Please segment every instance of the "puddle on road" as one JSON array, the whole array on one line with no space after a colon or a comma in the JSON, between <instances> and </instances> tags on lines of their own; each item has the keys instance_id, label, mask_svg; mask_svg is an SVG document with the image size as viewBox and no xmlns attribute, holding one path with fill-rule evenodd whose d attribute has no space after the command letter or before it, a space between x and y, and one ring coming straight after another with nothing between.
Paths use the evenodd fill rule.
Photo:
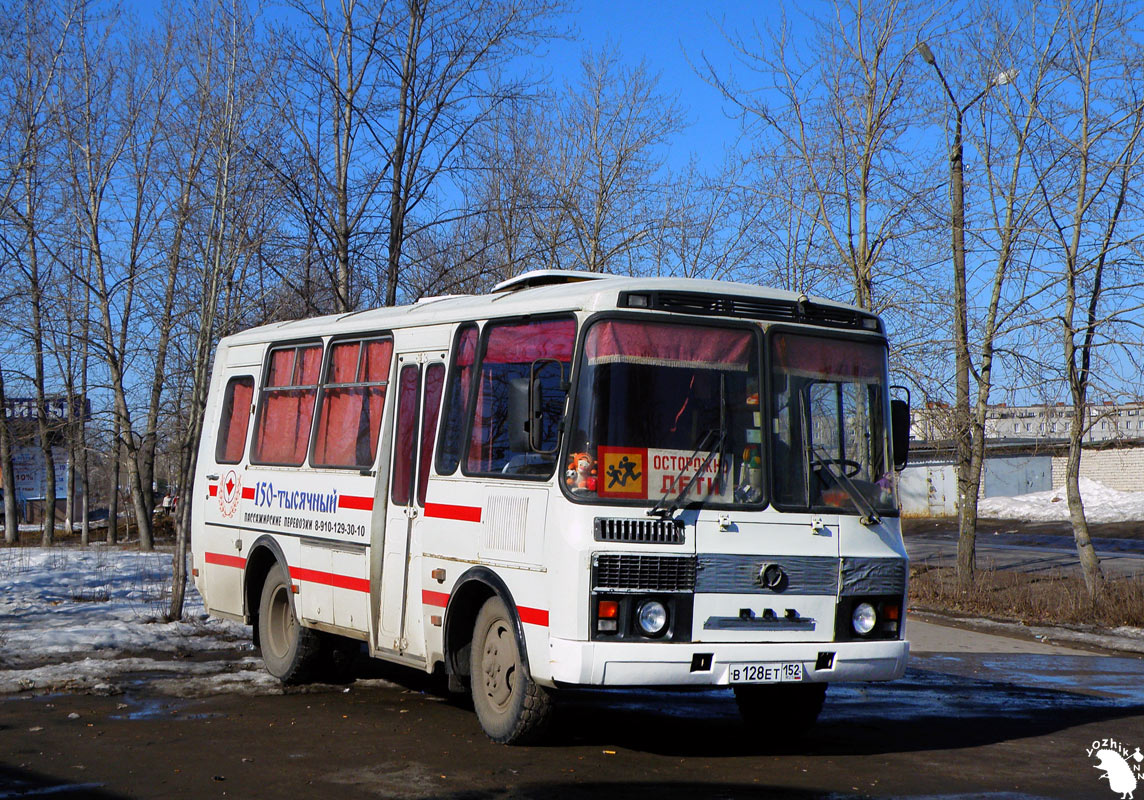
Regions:
<instances>
[{"instance_id":1,"label":"puddle on road","mask_svg":"<svg viewBox=\"0 0 1144 800\"><path fill-rule=\"evenodd\" d=\"M108 719L134 721L141 721L161 719L167 720L188 721L207 719L224 716L216 712L200 712L188 713L183 711L195 702L190 699L179 699L164 695L148 696L142 693L150 691L150 678L138 676L128 684L130 686L122 697L120 705L126 706L116 713L108 715Z\"/></svg>"},{"instance_id":2,"label":"puddle on road","mask_svg":"<svg viewBox=\"0 0 1144 800\"><path fill-rule=\"evenodd\" d=\"M1040 717L1049 710L1068 711L1132 708L1144 708L1144 659L1109 656L1062 656L1019 654L915 655L904 678L888 683L834 683L830 688L822 715L822 721L845 722L893 719L898 721L959 717ZM673 718L734 719L739 718L732 691L726 688L699 691L603 690L576 692L573 702L583 713L594 707Z\"/></svg>"},{"instance_id":3,"label":"puddle on road","mask_svg":"<svg viewBox=\"0 0 1144 800\"><path fill-rule=\"evenodd\" d=\"M1028 654L976 654L954 655L946 653L911 655L911 666L917 670L934 671L992 683L1009 684L1066 692L1091 699L1094 695L1124 706L1144 706L1144 659L1129 656Z\"/></svg>"}]
</instances>

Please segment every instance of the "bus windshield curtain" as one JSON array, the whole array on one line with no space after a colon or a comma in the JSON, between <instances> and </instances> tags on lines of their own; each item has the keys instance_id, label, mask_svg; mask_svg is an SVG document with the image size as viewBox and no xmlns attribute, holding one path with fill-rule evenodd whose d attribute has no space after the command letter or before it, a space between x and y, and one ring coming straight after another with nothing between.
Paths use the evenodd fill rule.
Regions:
<instances>
[{"instance_id":1,"label":"bus windshield curtain","mask_svg":"<svg viewBox=\"0 0 1144 800\"><path fill-rule=\"evenodd\" d=\"M884 369L885 349L878 344L782 334L774 336L772 350L774 368L791 375L823 381L869 383L880 382Z\"/></svg>"},{"instance_id":2,"label":"bus windshield curtain","mask_svg":"<svg viewBox=\"0 0 1144 800\"><path fill-rule=\"evenodd\" d=\"M622 320L606 320L593 325L586 341L585 350L588 364L594 366L612 363L622 363L694 369L713 369L741 372L748 371L753 338L752 332L746 330L648 323Z\"/></svg>"}]
</instances>

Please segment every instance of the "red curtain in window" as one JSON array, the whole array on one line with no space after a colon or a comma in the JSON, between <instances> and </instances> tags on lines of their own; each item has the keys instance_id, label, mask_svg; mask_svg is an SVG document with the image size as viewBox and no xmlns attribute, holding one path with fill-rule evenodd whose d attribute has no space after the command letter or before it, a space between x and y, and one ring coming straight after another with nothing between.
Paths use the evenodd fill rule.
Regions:
<instances>
[{"instance_id":1,"label":"red curtain in window","mask_svg":"<svg viewBox=\"0 0 1144 800\"><path fill-rule=\"evenodd\" d=\"M778 334L773 337L772 354L775 369L801 376L836 381L856 381L864 383L874 382L882 378L885 367L886 349L879 344L785 334Z\"/></svg>"},{"instance_id":2,"label":"red curtain in window","mask_svg":"<svg viewBox=\"0 0 1144 800\"><path fill-rule=\"evenodd\" d=\"M320 343L292 348L282 348L271 353L268 377L262 395L258 423L251 460L260 463L299 466L305 461L313 418L317 384L320 372L322 349ZM302 387L287 389L274 388L280 386Z\"/></svg>"},{"instance_id":3,"label":"red curtain in window","mask_svg":"<svg viewBox=\"0 0 1144 800\"><path fill-rule=\"evenodd\" d=\"M385 387L377 385L330 386L323 392L313 459L315 465L365 468L372 465L376 455L385 395ZM392 340L374 340L365 342L343 342L332 346L327 384L381 383L387 379L392 348ZM358 360L363 343L365 347L365 359Z\"/></svg>"},{"instance_id":4,"label":"red curtain in window","mask_svg":"<svg viewBox=\"0 0 1144 800\"><path fill-rule=\"evenodd\" d=\"M216 460L220 463L238 463L244 454L253 394L253 377L246 376L232 379L228 384L224 400L223 416L219 428L219 440L216 446Z\"/></svg>"},{"instance_id":5,"label":"red curtain in window","mask_svg":"<svg viewBox=\"0 0 1144 800\"><path fill-rule=\"evenodd\" d=\"M359 381L371 383L383 382L387 380L390 366L393 346L392 340L374 340L365 343L366 351L362 366L362 373L359 377Z\"/></svg>"},{"instance_id":6,"label":"red curtain in window","mask_svg":"<svg viewBox=\"0 0 1144 800\"><path fill-rule=\"evenodd\" d=\"M287 386L293 384L293 370L295 350L291 348L274 351L271 355L269 371L266 386L270 387L277 386Z\"/></svg>"},{"instance_id":7,"label":"red curtain in window","mask_svg":"<svg viewBox=\"0 0 1144 800\"><path fill-rule=\"evenodd\" d=\"M620 320L604 320L592 326L585 343L585 351L589 364L620 363L650 364L660 366L741 371L748 371L753 337L749 330L661 324Z\"/></svg>"},{"instance_id":8,"label":"red curtain in window","mask_svg":"<svg viewBox=\"0 0 1144 800\"><path fill-rule=\"evenodd\" d=\"M397 430L394 445L394 466L391 480L392 486L392 502L398 505L405 505L409 502L413 471L413 460L415 456L415 446L417 411L420 378L418 365L405 365L399 373L399 384Z\"/></svg>"},{"instance_id":9,"label":"red curtain in window","mask_svg":"<svg viewBox=\"0 0 1144 800\"><path fill-rule=\"evenodd\" d=\"M575 321L571 319L554 319L521 324L491 326L482 363L493 364L510 364L529 363L538 359L553 359L564 362L571 361L575 335Z\"/></svg>"},{"instance_id":10,"label":"red curtain in window","mask_svg":"<svg viewBox=\"0 0 1144 800\"><path fill-rule=\"evenodd\" d=\"M254 452L255 460L261 463L299 466L306 460L316 389L292 389L288 390L267 390L263 395L264 402L259 421L259 429L256 438Z\"/></svg>"},{"instance_id":11,"label":"red curtain in window","mask_svg":"<svg viewBox=\"0 0 1144 800\"><path fill-rule=\"evenodd\" d=\"M331 347L329 368L326 382L339 384L356 382L358 367L358 358L360 350L360 342L338 342Z\"/></svg>"},{"instance_id":12,"label":"red curtain in window","mask_svg":"<svg viewBox=\"0 0 1144 800\"><path fill-rule=\"evenodd\" d=\"M443 364L433 363L426 370L418 478L418 504L424 507L433 446L436 434L442 392L443 390L445 369Z\"/></svg>"},{"instance_id":13,"label":"red curtain in window","mask_svg":"<svg viewBox=\"0 0 1144 800\"><path fill-rule=\"evenodd\" d=\"M300 368L296 372L296 385L302 386L315 385L319 382L321 363L322 349L320 345L300 348L301 356Z\"/></svg>"},{"instance_id":14,"label":"red curtain in window","mask_svg":"<svg viewBox=\"0 0 1144 800\"><path fill-rule=\"evenodd\" d=\"M462 333L458 346L455 363L457 367L471 367L475 362L478 340L478 332L476 326L469 326Z\"/></svg>"}]
</instances>

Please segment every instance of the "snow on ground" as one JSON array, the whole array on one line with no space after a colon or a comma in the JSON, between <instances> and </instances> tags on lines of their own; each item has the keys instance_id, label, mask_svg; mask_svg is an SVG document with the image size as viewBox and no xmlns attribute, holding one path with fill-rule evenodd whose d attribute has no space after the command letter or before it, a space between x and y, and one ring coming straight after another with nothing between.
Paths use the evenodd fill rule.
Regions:
<instances>
[{"instance_id":1,"label":"snow on ground","mask_svg":"<svg viewBox=\"0 0 1144 800\"><path fill-rule=\"evenodd\" d=\"M978 516L985 518L1010 519L1039 522L1068 520L1069 514L1065 487L1054 490L1012 497L994 497L981 500L978 506ZM1079 485L1087 519L1090 523L1097 523L1144 520L1144 492L1119 492L1089 479L1080 478Z\"/></svg>"},{"instance_id":2,"label":"snow on ground","mask_svg":"<svg viewBox=\"0 0 1144 800\"><path fill-rule=\"evenodd\" d=\"M263 694L282 691L251 651L249 626L206 617L200 596L189 581L182 622L162 622L170 601L171 552L144 553L97 544L83 550L69 546L0 548L0 695L29 691L86 691L113 695L122 691L120 684L146 676L166 685L171 693L235 691ZM218 658L201 658L204 652L218 652Z\"/></svg>"}]
</instances>

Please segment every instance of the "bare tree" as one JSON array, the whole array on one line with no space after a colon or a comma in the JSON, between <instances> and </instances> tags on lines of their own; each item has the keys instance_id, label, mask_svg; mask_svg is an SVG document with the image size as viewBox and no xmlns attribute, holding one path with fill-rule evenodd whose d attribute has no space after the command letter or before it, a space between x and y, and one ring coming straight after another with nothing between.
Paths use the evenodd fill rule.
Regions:
<instances>
[{"instance_id":1,"label":"bare tree","mask_svg":"<svg viewBox=\"0 0 1144 800\"><path fill-rule=\"evenodd\" d=\"M2 473L2 489L4 496L5 543L12 544L18 542L18 521L16 501L16 490L13 469L13 444L7 421L7 406L3 380L3 370L0 368L0 473Z\"/></svg>"},{"instance_id":2,"label":"bare tree","mask_svg":"<svg viewBox=\"0 0 1144 800\"><path fill-rule=\"evenodd\" d=\"M1046 201L1049 233L1059 265L1064 292L1058 321L1061 326L1066 385L1072 402L1065 490L1079 558L1089 596L1095 603L1103 586L1102 570L1092 544L1079 487L1079 475L1083 436L1089 423L1087 411L1095 358L1101 349L1114 348L1124 340L1115 333L1123 314L1140 308L1140 277L1126 274L1121 262L1141 234L1128 217L1138 218L1141 208L1137 187L1143 175L1144 83L1139 70L1140 43L1131 38L1140 12L1128 3L1094 1L1082 3L1060 3L1058 23L1062 34L1054 50L1057 84L1043 112L1051 129L1046 156L1036 162L1037 179Z\"/></svg>"},{"instance_id":3,"label":"bare tree","mask_svg":"<svg viewBox=\"0 0 1144 800\"><path fill-rule=\"evenodd\" d=\"M50 419L47 403L46 324L50 310L53 263L46 241L52 198L47 186L54 166L51 156L56 137L58 68L69 41L75 7L25 2L19 22L20 58L13 63L12 94L14 130L8 132L17 143L3 205L20 237L12 249L13 263L26 287L28 324L26 334L30 346L35 396L37 436L44 466L44 506L42 542L47 547L55 538L55 502L57 491L53 445L57 437L54 421Z\"/></svg>"},{"instance_id":4,"label":"bare tree","mask_svg":"<svg viewBox=\"0 0 1144 800\"><path fill-rule=\"evenodd\" d=\"M203 179L196 184L202 193L196 210L194 235L184 238L191 279L185 285L184 301L188 327L182 343L185 366L180 392L186 392L174 453L178 456L176 481L185 498L176 506L176 540L169 619L181 619L185 595L187 554L192 506L189 495L194 483L214 346L220 336L232 332L245 301L243 268L259 256L258 223L261 219L262 161L254 154L266 151L269 126L255 111L268 87L269 75L255 58L252 43L254 20L236 0L218 0L194 14L193 35L183 67L193 78L194 94L183 99L184 125L197 128L204 123L203 135L195 144L202 149L192 160L201 161Z\"/></svg>"},{"instance_id":5,"label":"bare tree","mask_svg":"<svg viewBox=\"0 0 1144 800\"><path fill-rule=\"evenodd\" d=\"M911 162L907 138L917 124L911 103L912 87L917 84L913 41L929 23L919 4L902 0L866 3L859 0L834 0L827 15L808 18L814 38L809 50L794 40L785 22L766 36L756 29L751 35L728 31L724 35L749 78L737 76L733 70L704 59L704 74L758 131L758 157L789 161L800 169L803 192L790 197L790 214L809 219L803 230L813 228L823 252L846 274L853 293L851 300L862 308L876 309L876 283L910 271L914 259L901 247L922 225L915 217L919 199L928 188L928 171Z\"/></svg>"},{"instance_id":6,"label":"bare tree","mask_svg":"<svg viewBox=\"0 0 1144 800\"><path fill-rule=\"evenodd\" d=\"M1035 182L1029 178L1030 151L1037 143L1043 124L1038 100L1052 69L1051 50L1034 38L1014 36L1019 20L988 4L980 6L975 26L946 42L951 53L956 89L950 85L940 63L925 41L918 44L919 54L934 70L948 102L944 110L952 124L946 128L950 170L950 228L955 398L950 420L957 470L958 553L957 574L962 590L974 582L977 511L985 453L985 423L992 387L997 348L1044 288L1035 284L1030 254L1035 252L1043 203ZM1021 92L990 91L1014 82L1018 75L1013 63L1023 64ZM976 213L966 205L968 171L969 195L983 207ZM969 152L978 157L967 171L965 138L969 138ZM969 248L975 263L966 264Z\"/></svg>"},{"instance_id":7,"label":"bare tree","mask_svg":"<svg viewBox=\"0 0 1144 800\"><path fill-rule=\"evenodd\" d=\"M142 284L148 279L141 244L145 200L135 185L135 211L125 225L130 234L126 254L122 259L111 256L107 240L108 195L119 176L124 157L130 151L150 88L124 80L135 77L135 65L130 63L123 71L112 70L109 65L128 54L113 51L115 18L90 17L85 8L79 19L75 97L65 121L78 227L90 262L90 283L97 310L101 357L109 374L119 446L125 455L131 499L142 551L152 550L152 492L144 437L137 434L134 418L136 412L129 397L128 370L136 344L134 327Z\"/></svg>"}]
</instances>

